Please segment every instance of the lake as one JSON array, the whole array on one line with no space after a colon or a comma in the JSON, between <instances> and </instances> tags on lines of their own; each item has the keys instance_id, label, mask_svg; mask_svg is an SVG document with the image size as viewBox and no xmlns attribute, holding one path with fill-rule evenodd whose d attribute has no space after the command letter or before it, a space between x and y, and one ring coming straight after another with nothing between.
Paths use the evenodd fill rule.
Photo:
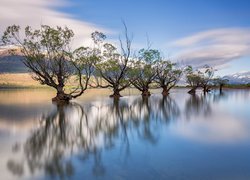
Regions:
<instances>
[{"instance_id":1,"label":"lake","mask_svg":"<svg viewBox=\"0 0 250 180\"><path fill-rule=\"evenodd\" d=\"M48 90L0 90L0 97L0 169L1 179L7 180L12 179L116 179L155 179L188 180L195 179L199 180L250 179L250 90L226 90L221 94L217 91L213 91L204 96L202 92L197 92L196 97L188 94L186 89L174 89L169 96L164 98L155 90L153 95L147 99L143 99L135 90L126 90L123 97L118 101L109 98L110 90L89 90L81 97L64 106L52 104L51 99L55 92Z\"/></svg>"}]
</instances>

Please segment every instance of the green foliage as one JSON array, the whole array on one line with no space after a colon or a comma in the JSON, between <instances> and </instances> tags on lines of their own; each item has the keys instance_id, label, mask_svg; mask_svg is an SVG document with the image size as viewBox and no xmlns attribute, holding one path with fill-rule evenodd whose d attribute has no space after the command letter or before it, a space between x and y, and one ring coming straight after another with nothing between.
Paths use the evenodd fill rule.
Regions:
<instances>
[{"instance_id":1,"label":"green foliage","mask_svg":"<svg viewBox=\"0 0 250 180\"><path fill-rule=\"evenodd\" d=\"M109 43L104 43L103 41L105 40L106 36L97 32L91 35L97 45L98 48L101 53L100 60L95 66L97 71L95 73L96 86L94 87L111 87L116 95L120 97L119 92L129 86L130 84L128 77L128 68L129 70L128 64L130 56L131 49L131 41L128 36L126 26L125 27L125 39L126 37L125 44L126 42L125 46L120 39L121 47L121 52L118 52L117 48L113 45ZM99 82L98 78L101 78L105 80L105 86L104 86Z\"/></svg>"},{"instance_id":2,"label":"green foliage","mask_svg":"<svg viewBox=\"0 0 250 180\"><path fill-rule=\"evenodd\" d=\"M101 32L95 31L90 35L94 43L94 47L80 47L72 51L71 44L74 34L71 29L59 27L54 28L43 24L40 29L33 30L30 26L26 27L23 34L20 34L21 26L14 25L7 28L2 37L2 42L6 44L13 44L18 46L24 57L24 63L33 74L33 78L41 83L52 87L62 92L65 84L72 76L76 76L79 82L80 92L76 89L68 94L72 97L76 97L82 94L87 88L91 75L95 76L96 83L95 87L111 87L116 94L132 84L136 88L141 91L148 91L151 83L156 82L166 93L177 84L184 72L186 76L186 81L194 90L198 87L203 87L205 92L211 84L223 86L227 83L227 79L217 78L213 78L215 70L211 67L207 65L199 69L194 70L190 65L183 70L178 68L178 64L163 60L160 53L157 49L140 49L135 58L131 58L131 41L127 33L126 25L124 23L125 29L125 44L120 40L120 52L113 44L105 43L106 35ZM98 78L104 80L106 85L104 86L99 83Z\"/></svg>"},{"instance_id":3,"label":"green foliage","mask_svg":"<svg viewBox=\"0 0 250 180\"><path fill-rule=\"evenodd\" d=\"M101 32L97 31L96 31L92 33L91 36L91 37L95 44L99 44L103 42L106 38L106 35Z\"/></svg>"},{"instance_id":4,"label":"green foliage","mask_svg":"<svg viewBox=\"0 0 250 180\"><path fill-rule=\"evenodd\" d=\"M135 86L138 90L143 91L148 90L150 84L152 83L156 76L156 64L160 59L160 53L158 50L154 49L140 49L138 53L138 58L131 62L131 67L129 71L129 74L130 80L133 86Z\"/></svg>"},{"instance_id":5,"label":"green foliage","mask_svg":"<svg viewBox=\"0 0 250 180\"><path fill-rule=\"evenodd\" d=\"M63 28L59 27L55 28L45 25L41 25L41 29L36 30L32 30L30 26L26 26L24 34L24 38L20 38L20 27L15 25L8 27L4 33L4 35L2 38L4 43L13 44L19 47L22 53L25 58L24 63L33 73L33 78L38 81L42 84L46 84L55 88L56 88L59 83L64 84L69 77L72 73L72 71L68 60L71 55L69 45L71 40L74 35L73 31L67 28Z\"/></svg>"},{"instance_id":6,"label":"green foliage","mask_svg":"<svg viewBox=\"0 0 250 180\"><path fill-rule=\"evenodd\" d=\"M173 88L180 79L182 74L182 70L178 68L176 63L173 63L170 61L161 60L157 62L157 74L156 81L159 85L161 87L166 91L168 92L171 88Z\"/></svg>"},{"instance_id":7,"label":"green foliage","mask_svg":"<svg viewBox=\"0 0 250 180\"><path fill-rule=\"evenodd\" d=\"M205 89L208 85L212 85L214 73L214 69L213 68L206 65L202 68L195 70L190 66L189 66L185 69L186 75L186 82L192 87L205 87Z\"/></svg>"},{"instance_id":8,"label":"green foliage","mask_svg":"<svg viewBox=\"0 0 250 180\"><path fill-rule=\"evenodd\" d=\"M71 42L74 35L73 31L71 29L59 27L54 28L46 25L42 25L39 29L34 30L29 26L26 27L23 34L20 34L20 27L15 25L8 27L4 33L2 40L6 44L13 44L19 47L20 50L25 59L24 58L24 63L29 69L32 73L34 79L38 81L42 84L45 84L54 88L60 93L64 94L64 89L65 83L69 80L71 76L76 75L79 82L79 86L82 88L79 92L73 95L76 91L71 92L67 97L68 98L76 97L82 94L87 87L88 81L90 77L94 70L93 66L98 60L98 56L97 52L93 49L82 47L76 49L73 53L71 50Z\"/></svg>"},{"instance_id":9,"label":"green foliage","mask_svg":"<svg viewBox=\"0 0 250 180\"><path fill-rule=\"evenodd\" d=\"M140 49L138 53L138 58L139 60L149 64L159 61L161 59L160 52L158 50L154 49Z\"/></svg>"},{"instance_id":10,"label":"green foliage","mask_svg":"<svg viewBox=\"0 0 250 180\"><path fill-rule=\"evenodd\" d=\"M103 46L103 50L101 58L101 60L96 66L99 71L101 75L108 79L116 81L114 80L118 79L122 72L122 67L123 65L120 60L120 56L117 51L117 48L112 45L113 44L105 43Z\"/></svg>"},{"instance_id":11,"label":"green foliage","mask_svg":"<svg viewBox=\"0 0 250 180\"><path fill-rule=\"evenodd\" d=\"M205 65L199 72L201 79L201 86L205 87L209 85L212 85L213 82L214 70L213 68L207 65Z\"/></svg>"}]
</instances>

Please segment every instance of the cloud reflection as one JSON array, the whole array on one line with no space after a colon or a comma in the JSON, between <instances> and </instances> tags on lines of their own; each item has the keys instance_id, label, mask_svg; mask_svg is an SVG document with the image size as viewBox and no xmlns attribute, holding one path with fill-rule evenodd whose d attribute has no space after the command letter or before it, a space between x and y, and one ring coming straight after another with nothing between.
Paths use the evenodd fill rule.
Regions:
<instances>
[{"instance_id":1,"label":"cloud reflection","mask_svg":"<svg viewBox=\"0 0 250 180\"><path fill-rule=\"evenodd\" d=\"M118 101L105 100L101 101L95 101L88 104L82 105L74 103L64 106L58 105L49 113L45 113L40 119L38 128L34 129L24 144L23 149L14 152L23 154L22 158L24 163L20 164L18 160L10 159L7 164L8 169L15 175L22 175L25 171L29 171L32 175L44 170L50 176L63 178L73 176L75 169L72 160L69 156L78 154L80 161L84 162L91 159L93 163L92 166L92 172L94 176L103 176L106 170L102 158L103 149L107 150L117 146L117 141L121 142L122 155L126 159L130 152L130 142L131 134L137 134L138 139L153 145L157 143L160 136L158 129L162 128L162 123L168 124L171 119L176 119L179 115L179 109L175 102L170 98L159 98L162 96L150 99L143 99L140 97L125 98Z\"/></svg>"}]
</instances>

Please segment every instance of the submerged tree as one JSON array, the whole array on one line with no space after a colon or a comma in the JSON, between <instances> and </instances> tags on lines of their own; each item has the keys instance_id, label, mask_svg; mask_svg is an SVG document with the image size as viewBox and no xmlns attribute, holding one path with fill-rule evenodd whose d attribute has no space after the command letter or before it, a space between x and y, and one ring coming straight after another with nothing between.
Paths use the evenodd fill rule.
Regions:
<instances>
[{"instance_id":1,"label":"submerged tree","mask_svg":"<svg viewBox=\"0 0 250 180\"><path fill-rule=\"evenodd\" d=\"M186 80L187 84L191 87L191 90L187 91L189 92L187 93L194 94L196 93L196 89L201 85L201 72L199 71L194 71L192 67L193 66L189 66L185 69L186 75Z\"/></svg>"},{"instance_id":2,"label":"submerged tree","mask_svg":"<svg viewBox=\"0 0 250 180\"><path fill-rule=\"evenodd\" d=\"M219 87L220 95L222 92L222 88L227 84L229 80L224 78L216 77L218 78L216 78L213 80L215 85L218 85Z\"/></svg>"},{"instance_id":3,"label":"submerged tree","mask_svg":"<svg viewBox=\"0 0 250 180\"><path fill-rule=\"evenodd\" d=\"M125 31L125 44L120 38L120 43L121 53L118 52L117 48L113 45L109 43L105 43L102 47L102 54L101 58L99 62L96 66L97 71L95 75L96 77L96 86L93 87L110 88L112 88L113 94L109 96L112 97L117 98L121 97L120 92L129 86L130 84L128 77L128 64L130 59L131 53L131 38L129 38L127 28L125 24L124 23ZM105 36L101 33L97 32L91 36L95 38L93 39L98 39L98 41L106 39L105 38ZM99 82L98 77L105 80L105 84L103 85Z\"/></svg>"},{"instance_id":4,"label":"submerged tree","mask_svg":"<svg viewBox=\"0 0 250 180\"><path fill-rule=\"evenodd\" d=\"M24 33L24 39L20 33L20 26L13 25L8 27L4 33L2 39L5 44L13 44L19 47L21 52L24 57L23 63L27 66L32 73L33 80L39 81L43 85L47 85L57 90L57 96L52 100L67 102L73 98L80 96L87 88L88 82L93 71L93 64L96 60L95 56L91 54L88 48L79 48L72 53L70 44L72 39L74 35L73 31L67 28L68 27L63 28L59 27L55 28L46 25L42 25L40 29L32 30L31 27L27 26ZM65 92L65 85L72 77L76 77L78 87L70 92Z\"/></svg>"},{"instance_id":5,"label":"submerged tree","mask_svg":"<svg viewBox=\"0 0 250 180\"><path fill-rule=\"evenodd\" d=\"M191 66L189 66L185 69L186 75L186 81L191 88L191 90L187 92L191 94L195 94L197 88L199 87L203 88L203 92L206 93L210 91L209 86L211 86L213 83L214 69L211 67L207 65L205 65L205 66L199 69L194 70Z\"/></svg>"},{"instance_id":6,"label":"submerged tree","mask_svg":"<svg viewBox=\"0 0 250 180\"><path fill-rule=\"evenodd\" d=\"M138 56L137 60L133 61L132 66L129 73L130 79L131 84L137 89L142 92L142 96L147 97L151 95L149 89L150 84L155 80L157 74L155 64L156 66L156 62L160 60L160 53L158 50L152 49L141 49L138 54Z\"/></svg>"},{"instance_id":7,"label":"submerged tree","mask_svg":"<svg viewBox=\"0 0 250 180\"><path fill-rule=\"evenodd\" d=\"M203 89L203 92L206 93L210 91L209 86L211 86L213 82L214 70L213 68L207 65L206 65L200 70L199 71L200 77L201 83L200 81L200 85Z\"/></svg>"},{"instance_id":8,"label":"submerged tree","mask_svg":"<svg viewBox=\"0 0 250 180\"><path fill-rule=\"evenodd\" d=\"M171 63L173 62L169 61L160 60L157 64L157 72L156 81L163 90L162 93L163 96L167 96L169 93L170 89L172 89L180 79L182 74L182 70L176 68L177 63Z\"/></svg>"}]
</instances>

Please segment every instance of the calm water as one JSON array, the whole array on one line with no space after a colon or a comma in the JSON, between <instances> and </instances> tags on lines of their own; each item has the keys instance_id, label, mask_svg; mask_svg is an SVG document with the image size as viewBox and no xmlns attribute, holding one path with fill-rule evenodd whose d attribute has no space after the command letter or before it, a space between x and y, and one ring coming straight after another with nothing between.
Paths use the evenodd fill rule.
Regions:
<instances>
[{"instance_id":1,"label":"calm water","mask_svg":"<svg viewBox=\"0 0 250 180\"><path fill-rule=\"evenodd\" d=\"M0 169L1 179L109 179L176 179L180 180L203 179L209 180L214 179L250 179L250 90L228 90L221 94L216 91L204 96L200 92L195 96L188 95L186 89L173 91L169 97L164 98L159 94L154 94L148 99L143 99L131 91L125 91L125 96L116 102L106 96L111 92L104 90L91 90L80 98L66 106L58 106L51 103L50 99L55 92L45 90L24 90L0 91Z\"/></svg>"}]
</instances>

